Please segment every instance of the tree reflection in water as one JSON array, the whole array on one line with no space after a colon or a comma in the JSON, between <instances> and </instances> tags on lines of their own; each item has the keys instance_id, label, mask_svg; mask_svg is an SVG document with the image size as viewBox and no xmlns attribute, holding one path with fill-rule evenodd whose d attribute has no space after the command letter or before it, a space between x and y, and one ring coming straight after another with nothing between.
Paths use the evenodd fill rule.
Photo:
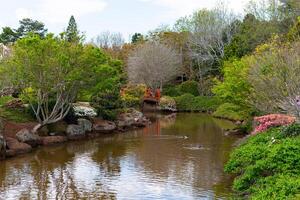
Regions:
<instances>
[{"instance_id":1,"label":"tree reflection in water","mask_svg":"<svg viewBox=\"0 0 300 200\"><path fill-rule=\"evenodd\" d=\"M225 198L230 192L231 179L223 174L223 165L228 158L228 154L236 137L225 137L222 131L222 126L232 126L230 122L216 120L207 115L197 114L177 114L177 116L152 115L152 125L142 130L137 130L124 134L114 134L104 135L100 138L81 142L73 142L59 146L38 149L33 153L4 161L0 165L0 197L7 199L111 199L188 199L211 198Z\"/></svg>"}]
</instances>

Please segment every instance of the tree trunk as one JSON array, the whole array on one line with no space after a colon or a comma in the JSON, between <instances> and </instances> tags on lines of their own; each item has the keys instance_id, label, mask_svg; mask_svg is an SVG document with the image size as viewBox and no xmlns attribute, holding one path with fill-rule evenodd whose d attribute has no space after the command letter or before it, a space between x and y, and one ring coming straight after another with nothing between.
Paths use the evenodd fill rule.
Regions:
<instances>
[{"instance_id":1,"label":"tree trunk","mask_svg":"<svg viewBox=\"0 0 300 200\"><path fill-rule=\"evenodd\" d=\"M32 133L37 134L38 132L44 125L43 125L40 123L35 126L34 127L32 130Z\"/></svg>"}]
</instances>

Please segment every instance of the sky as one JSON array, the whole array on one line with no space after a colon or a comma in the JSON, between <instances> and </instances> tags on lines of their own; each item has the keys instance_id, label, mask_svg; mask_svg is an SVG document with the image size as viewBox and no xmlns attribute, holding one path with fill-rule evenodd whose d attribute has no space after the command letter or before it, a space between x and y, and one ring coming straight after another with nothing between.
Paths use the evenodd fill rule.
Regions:
<instances>
[{"instance_id":1,"label":"sky","mask_svg":"<svg viewBox=\"0 0 300 200\"><path fill-rule=\"evenodd\" d=\"M19 20L27 17L44 22L49 31L57 34L61 32L66 28L70 16L74 15L80 31L84 32L87 38L90 39L104 31L121 32L127 41L130 36L136 32L145 33L162 25L173 24L179 18L190 14L197 9L206 8L213 8L217 0L7 0L0 0L1 9L0 10L0 27L9 26L17 29ZM248 0L226 0L228 7L238 13L242 13L244 6Z\"/></svg>"}]
</instances>

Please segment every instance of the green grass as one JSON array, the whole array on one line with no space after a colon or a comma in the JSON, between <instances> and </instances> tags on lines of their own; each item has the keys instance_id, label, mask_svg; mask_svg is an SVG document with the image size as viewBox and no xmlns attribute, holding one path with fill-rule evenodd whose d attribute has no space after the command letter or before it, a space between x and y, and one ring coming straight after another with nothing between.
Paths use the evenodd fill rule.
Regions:
<instances>
[{"instance_id":1,"label":"green grass","mask_svg":"<svg viewBox=\"0 0 300 200\"><path fill-rule=\"evenodd\" d=\"M4 106L5 104L13 99L14 98L10 96L0 97L0 117L5 119L9 121L17 122L18 123L22 123L31 121L35 121L35 119L25 110L27 109L13 109L7 108Z\"/></svg>"},{"instance_id":2,"label":"green grass","mask_svg":"<svg viewBox=\"0 0 300 200\"><path fill-rule=\"evenodd\" d=\"M262 133L251 137L244 143L233 151L228 162L225 167L225 171L236 175L233 186L233 189L242 196L245 195L249 195L250 199L276 199L280 200L291 199L295 199L297 194L300 194L300 136L296 136L290 137L283 133L283 128L274 128Z\"/></svg>"}]
</instances>

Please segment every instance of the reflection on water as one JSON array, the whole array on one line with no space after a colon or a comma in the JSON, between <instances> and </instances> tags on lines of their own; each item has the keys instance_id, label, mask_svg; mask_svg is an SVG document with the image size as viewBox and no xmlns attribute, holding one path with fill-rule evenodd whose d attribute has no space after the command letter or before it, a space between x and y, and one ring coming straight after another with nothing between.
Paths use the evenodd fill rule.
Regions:
<instances>
[{"instance_id":1,"label":"reflection on water","mask_svg":"<svg viewBox=\"0 0 300 200\"><path fill-rule=\"evenodd\" d=\"M214 119L209 116L201 114L177 114L177 118L162 116L148 116L155 121L152 125L142 130L133 131L125 134L106 135L101 138L93 140L69 143L64 145L39 149L30 154L0 162L0 199L10 200L21 199L181 199L226 199L230 193L231 179L223 173L223 166L228 157L229 152L236 138L224 136L221 129L233 126L230 122Z\"/></svg>"}]
</instances>

